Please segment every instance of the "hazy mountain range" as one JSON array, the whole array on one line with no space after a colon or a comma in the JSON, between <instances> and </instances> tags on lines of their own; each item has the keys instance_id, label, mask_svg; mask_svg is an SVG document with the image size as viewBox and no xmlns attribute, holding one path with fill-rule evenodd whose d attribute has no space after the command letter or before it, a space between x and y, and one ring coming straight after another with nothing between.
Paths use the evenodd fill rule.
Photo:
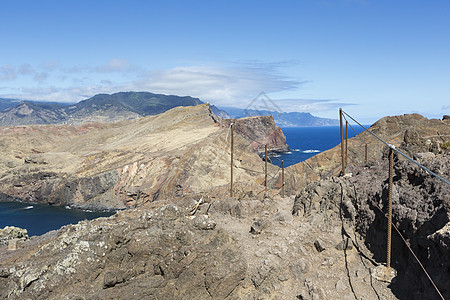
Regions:
<instances>
[{"instance_id":1,"label":"hazy mountain range","mask_svg":"<svg viewBox=\"0 0 450 300\"><path fill-rule=\"evenodd\" d=\"M194 106L204 103L200 99L187 96L180 96L157 94L146 92L120 92L112 94L99 94L77 103L70 104L54 102L23 101L14 99L0 99L0 126L9 126L35 124L78 124L90 122L110 122L138 118L144 116L159 114L178 106ZM252 116L272 115L277 125L281 127L306 126L323 126L338 125L338 120L319 118L307 113L292 112L284 113L274 111L242 109L229 107L218 108L211 104L212 111L217 115L223 118L238 118Z\"/></svg>"},{"instance_id":2,"label":"hazy mountain range","mask_svg":"<svg viewBox=\"0 0 450 300\"><path fill-rule=\"evenodd\" d=\"M244 117L255 116L272 115L274 119L276 124L281 127L299 127L322 126L335 126L339 125L339 121L336 119L330 119L317 117L305 112L283 112L264 110L244 109L229 107L221 107L219 108L225 111L233 118L240 118Z\"/></svg>"}]
</instances>

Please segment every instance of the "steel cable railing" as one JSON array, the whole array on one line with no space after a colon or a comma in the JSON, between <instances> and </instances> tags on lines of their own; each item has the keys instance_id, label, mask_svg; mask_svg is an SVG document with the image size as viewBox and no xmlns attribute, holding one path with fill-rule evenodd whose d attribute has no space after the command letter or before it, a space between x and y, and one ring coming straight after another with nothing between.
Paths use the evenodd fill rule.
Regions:
<instances>
[{"instance_id":1,"label":"steel cable railing","mask_svg":"<svg viewBox=\"0 0 450 300\"><path fill-rule=\"evenodd\" d=\"M360 126L384 144L395 151L396 152L426 171L437 178L441 180L450 186L450 182L441 176L430 170L429 169L413 159L399 150L393 145L390 144L368 129L348 114L346 112L342 111L344 115L345 115L351 119Z\"/></svg>"}]
</instances>

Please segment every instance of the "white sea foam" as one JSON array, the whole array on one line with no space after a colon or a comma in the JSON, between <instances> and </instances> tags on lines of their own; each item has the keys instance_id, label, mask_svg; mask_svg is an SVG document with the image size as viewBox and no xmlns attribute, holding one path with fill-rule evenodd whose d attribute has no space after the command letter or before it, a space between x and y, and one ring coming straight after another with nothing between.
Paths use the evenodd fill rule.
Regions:
<instances>
[{"instance_id":1,"label":"white sea foam","mask_svg":"<svg viewBox=\"0 0 450 300\"><path fill-rule=\"evenodd\" d=\"M318 153L321 151L319 150L309 149L311 150L307 150L301 151L304 153Z\"/></svg>"}]
</instances>

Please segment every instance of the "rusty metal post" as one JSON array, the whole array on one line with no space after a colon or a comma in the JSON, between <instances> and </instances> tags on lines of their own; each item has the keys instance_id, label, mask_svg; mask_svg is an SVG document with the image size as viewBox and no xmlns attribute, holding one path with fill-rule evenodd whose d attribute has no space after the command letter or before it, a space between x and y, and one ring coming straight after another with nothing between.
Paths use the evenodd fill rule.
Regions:
<instances>
[{"instance_id":1,"label":"rusty metal post","mask_svg":"<svg viewBox=\"0 0 450 300\"><path fill-rule=\"evenodd\" d=\"M267 192L267 145L265 145L265 192Z\"/></svg>"},{"instance_id":2,"label":"rusty metal post","mask_svg":"<svg viewBox=\"0 0 450 300\"><path fill-rule=\"evenodd\" d=\"M231 175L230 182L230 197L233 197L233 158L234 138L233 123L229 126L231 126L231 167L230 165L231 170L230 177Z\"/></svg>"},{"instance_id":3,"label":"rusty metal post","mask_svg":"<svg viewBox=\"0 0 450 300\"><path fill-rule=\"evenodd\" d=\"M386 273L389 273L390 269L391 255L391 239L392 217L392 202L393 180L393 150L394 149L390 148L389 157L389 191L388 202L389 200L388 207L388 218L387 239L387 266Z\"/></svg>"},{"instance_id":4,"label":"rusty metal post","mask_svg":"<svg viewBox=\"0 0 450 300\"><path fill-rule=\"evenodd\" d=\"M348 166L348 121L346 121L345 134L346 135L345 138L345 166Z\"/></svg>"},{"instance_id":5,"label":"rusty metal post","mask_svg":"<svg viewBox=\"0 0 450 300\"><path fill-rule=\"evenodd\" d=\"M345 174L345 167L344 154L344 150L343 125L343 112L341 107L339 110L340 124L340 128L341 146L341 156L342 172L342 176L346 175Z\"/></svg>"},{"instance_id":6,"label":"rusty metal post","mask_svg":"<svg viewBox=\"0 0 450 300\"><path fill-rule=\"evenodd\" d=\"M282 180L282 184L281 188L282 190L281 189L282 194L282 198L286 197L285 196L285 189L284 191L285 187L284 172L284 161L283 159L281 163L282 167L282 177L281 175Z\"/></svg>"},{"instance_id":7,"label":"rusty metal post","mask_svg":"<svg viewBox=\"0 0 450 300\"><path fill-rule=\"evenodd\" d=\"M365 162L366 166L368 162L368 146L369 145L365 144Z\"/></svg>"}]
</instances>

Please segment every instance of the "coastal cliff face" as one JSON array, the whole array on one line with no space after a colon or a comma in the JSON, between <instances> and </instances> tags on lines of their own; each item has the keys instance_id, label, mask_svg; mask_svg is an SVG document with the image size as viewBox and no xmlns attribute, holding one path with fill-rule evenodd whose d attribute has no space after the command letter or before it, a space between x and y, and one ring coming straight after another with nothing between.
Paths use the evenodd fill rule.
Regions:
<instances>
[{"instance_id":1,"label":"coastal cliff face","mask_svg":"<svg viewBox=\"0 0 450 300\"><path fill-rule=\"evenodd\" d=\"M426 269L446 300L450 296L450 220L450 186L407 161L395 155L394 161L393 222ZM338 215L346 221L342 229L353 239L353 235L348 233L355 231L363 237L364 243L373 254L374 261L386 263L387 235L388 179L388 163L385 158L384 162L367 167L353 166L349 170L354 176L327 180L322 180L312 183L296 196L292 213L307 218L316 215ZM392 228L392 267L398 272L395 280L390 284L390 288L399 299L441 299L412 254L394 228ZM436 155L427 151L415 157L424 165L446 179L450 178L450 153Z\"/></svg>"},{"instance_id":2,"label":"coastal cliff face","mask_svg":"<svg viewBox=\"0 0 450 300\"><path fill-rule=\"evenodd\" d=\"M449 152L450 147L448 147L450 140L450 120L429 119L417 114L407 114L402 116L386 117L381 119L372 125L369 129L390 144L399 147L401 146L404 152L412 157L416 152L431 152L436 154ZM339 145L331 149L318 154L305 161L286 168L286 189L292 193L300 190L310 183L318 180L322 178L328 178L339 174L341 170L341 147ZM365 146L367 143L368 153L368 160L367 165L372 165L380 162L383 158L383 152L386 146L368 132L364 132L348 140L348 157L347 161L349 166L362 165L366 165L365 158ZM281 182L276 183L280 186Z\"/></svg>"},{"instance_id":3,"label":"coastal cliff face","mask_svg":"<svg viewBox=\"0 0 450 300\"><path fill-rule=\"evenodd\" d=\"M211 112L209 105L205 104L193 107L178 107L159 115L109 124L93 123L79 126L61 125L0 127L0 150L3 154L0 160L0 192L4 200L18 199L22 201L46 203L92 209L113 209L131 207L181 193L206 191L213 187L229 184L229 137L226 141L227 129L223 128L217 123L219 119ZM245 181L261 181L260 168L263 164L247 140L237 134L235 138L236 178ZM245 170L254 165L258 166L257 173ZM274 172L275 167L270 165L270 170Z\"/></svg>"},{"instance_id":4,"label":"coastal cliff face","mask_svg":"<svg viewBox=\"0 0 450 300\"><path fill-rule=\"evenodd\" d=\"M249 141L254 149L260 153L264 152L264 145L267 145L268 151L275 152L284 152L289 151L289 147L286 143L286 138L280 127L277 127L272 116L256 116L254 117L247 117L239 119L225 119L220 122L227 128L233 122L235 132L241 135Z\"/></svg>"}]
</instances>

